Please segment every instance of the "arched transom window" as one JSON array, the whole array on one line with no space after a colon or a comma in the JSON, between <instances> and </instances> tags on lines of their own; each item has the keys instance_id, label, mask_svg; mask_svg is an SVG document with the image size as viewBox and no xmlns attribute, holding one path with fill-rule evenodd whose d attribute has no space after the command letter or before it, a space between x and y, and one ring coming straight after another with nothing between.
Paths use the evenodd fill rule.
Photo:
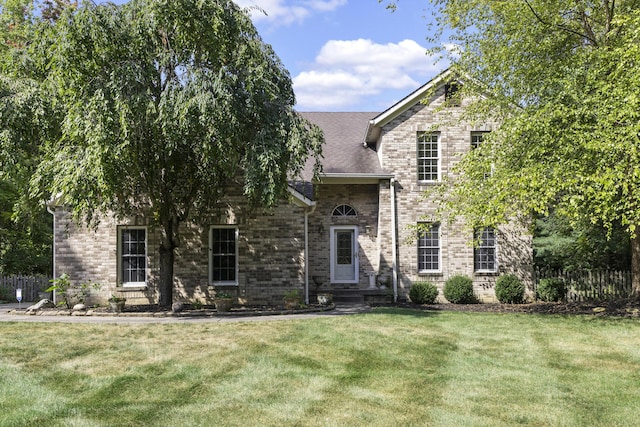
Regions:
<instances>
[{"instance_id":1,"label":"arched transom window","mask_svg":"<svg viewBox=\"0 0 640 427\"><path fill-rule=\"evenodd\" d=\"M354 208L348 205L339 205L333 210L332 215L332 216L337 217L350 217L357 216L357 214Z\"/></svg>"}]
</instances>

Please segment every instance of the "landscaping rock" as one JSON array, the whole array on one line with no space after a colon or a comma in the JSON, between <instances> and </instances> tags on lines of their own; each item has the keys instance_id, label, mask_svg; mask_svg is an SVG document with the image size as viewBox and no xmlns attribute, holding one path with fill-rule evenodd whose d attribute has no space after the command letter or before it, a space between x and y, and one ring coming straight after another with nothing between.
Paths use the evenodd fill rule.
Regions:
<instances>
[{"instance_id":1,"label":"landscaping rock","mask_svg":"<svg viewBox=\"0 0 640 427\"><path fill-rule=\"evenodd\" d=\"M27 308L25 311L29 313L38 311L42 309L43 308L53 307L54 305L50 300L46 299L42 299L37 303Z\"/></svg>"},{"instance_id":2,"label":"landscaping rock","mask_svg":"<svg viewBox=\"0 0 640 427\"><path fill-rule=\"evenodd\" d=\"M172 312L177 313L182 312L184 308L184 304L181 302L176 302L172 304Z\"/></svg>"},{"instance_id":3,"label":"landscaping rock","mask_svg":"<svg viewBox=\"0 0 640 427\"><path fill-rule=\"evenodd\" d=\"M86 308L85 304L80 303L75 305L74 304L73 311L75 312L79 311L83 311L87 309Z\"/></svg>"}]
</instances>

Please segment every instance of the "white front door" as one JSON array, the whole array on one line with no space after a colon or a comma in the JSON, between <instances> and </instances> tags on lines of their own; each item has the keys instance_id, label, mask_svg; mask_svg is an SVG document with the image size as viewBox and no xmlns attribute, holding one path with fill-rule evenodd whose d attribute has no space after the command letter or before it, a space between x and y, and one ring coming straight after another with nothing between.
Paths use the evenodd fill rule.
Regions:
<instances>
[{"instance_id":1,"label":"white front door","mask_svg":"<svg viewBox=\"0 0 640 427\"><path fill-rule=\"evenodd\" d=\"M358 234L356 226L333 226L331 230L331 283L358 283L358 273L359 269L358 254Z\"/></svg>"}]
</instances>

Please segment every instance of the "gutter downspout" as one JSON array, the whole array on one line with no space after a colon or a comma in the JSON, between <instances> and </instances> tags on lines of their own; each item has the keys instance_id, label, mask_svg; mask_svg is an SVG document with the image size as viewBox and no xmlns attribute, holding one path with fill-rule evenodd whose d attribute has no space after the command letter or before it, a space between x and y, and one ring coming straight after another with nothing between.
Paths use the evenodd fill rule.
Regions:
<instances>
[{"instance_id":1,"label":"gutter downspout","mask_svg":"<svg viewBox=\"0 0 640 427\"><path fill-rule=\"evenodd\" d=\"M52 279L56 279L56 250L55 240L56 220L55 211L51 210L51 207L48 203L46 207L47 212L51 214L53 217L52 250L52 275L53 275ZM53 294L53 303L56 304L56 292L54 289Z\"/></svg>"},{"instance_id":2,"label":"gutter downspout","mask_svg":"<svg viewBox=\"0 0 640 427\"><path fill-rule=\"evenodd\" d=\"M314 212L317 205L313 204L310 208L305 208L304 225L304 233L305 237L304 250L305 285L305 304L309 305L309 245L308 241L309 237L308 232L308 216Z\"/></svg>"},{"instance_id":3,"label":"gutter downspout","mask_svg":"<svg viewBox=\"0 0 640 427\"><path fill-rule=\"evenodd\" d=\"M398 299L398 285L397 262L396 264L397 257L397 253L396 244L397 240L396 219L395 187L396 179L391 177L390 182L390 190L391 212L391 224L392 246L392 267L393 289L393 298L394 304Z\"/></svg>"}]
</instances>

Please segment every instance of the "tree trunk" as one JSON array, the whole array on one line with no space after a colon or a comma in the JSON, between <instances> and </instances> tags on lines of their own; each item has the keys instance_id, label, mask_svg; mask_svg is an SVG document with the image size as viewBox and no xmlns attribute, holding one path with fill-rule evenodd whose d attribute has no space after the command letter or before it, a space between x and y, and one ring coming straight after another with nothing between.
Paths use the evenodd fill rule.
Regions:
<instances>
[{"instance_id":1,"label":"tree trunk","mask_svg":"<svg viewBox=\"0 0 640 427\"><path fill-rule=\"evenodd\" d=\"M631 237L631 245L632 259L631 263L632 281L632 296L640 296L640 230L636 230L636 235Z\"/></svg>"},{"instance_id":2,"label":"tree trunk","mask_svg":"<svg viewBox=\"0 0 640 427\"><path fill-rule=\"evenodd\" d=\"M158 305L162 307L170 307L173 302L174 267L175 249L177 247L179 222L176 218L171 218L162 222L162 236L159 249L160 261L160 265L159 284L158 288L159 294L159 300Z\"/></svg>"},{"instance_id":3,"label":"tree trunk","mask_svg":"<svg viewBox=\"0 0 640 427\"><path fill-rule=\"evenodd\" d=\"M170 247L166 247L165 244L161 244L159 249L160 257L159 261L160 265L159 284L158 288L159 294L159 300L158 305L162 307L170 307L173 302L173 287L174 249Z\"/></svg>"}]
</instances>

